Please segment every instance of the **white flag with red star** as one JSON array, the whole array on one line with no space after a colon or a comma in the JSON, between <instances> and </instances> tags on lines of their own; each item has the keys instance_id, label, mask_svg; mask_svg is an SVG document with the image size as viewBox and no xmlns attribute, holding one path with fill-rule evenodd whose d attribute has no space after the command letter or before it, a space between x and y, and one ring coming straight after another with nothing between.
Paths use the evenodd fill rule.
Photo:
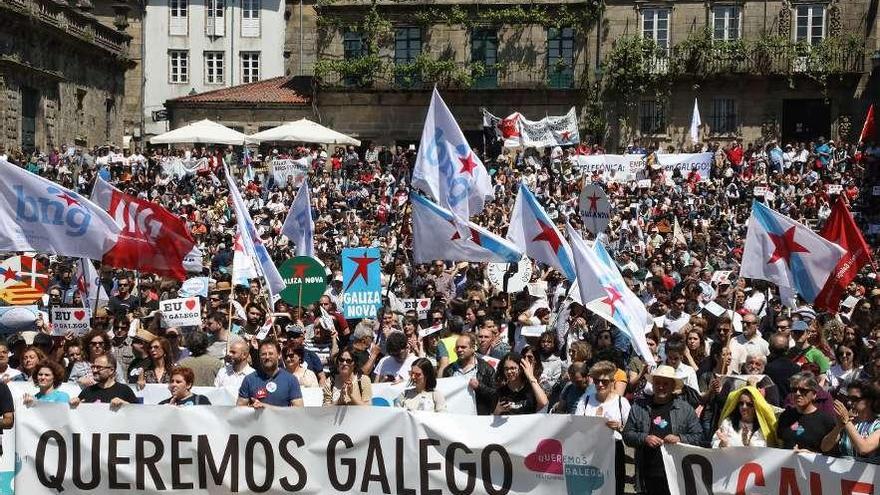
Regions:
<instances>
[{"instance_id":1,"label":"white flag with red star","mask_svg":"<svg viewBox=\"0 0 880 495\"><path fill-rule=\"evenodd\" d=\"M754 201L747 231L740 276L770 281L778 286L793 289L806 301L812 303L821 291L830 275L845 252L840 246L823 238L808 227L771 209L762 203Z\"/></svg>"},{"instance_id":2,"label":"white flag with red star","mask_svg":"<svg viewBox=\"0 0 880 495\"><path fill-rule=\"evenodd\" d=\"M481 212L486 200L494 197L491 180L484 165L472 150L449 109L435 88L426 117L412 179L413 186L429 194L439 205L465 220Z\"/></svg>"},{"instance_id":3,"label":"white flag with red star","mask_svg":"<svg viewBox=\"0 0 880 495\"><path fill-rule=\"evenodd\" d=\"M68 189L12 164L5 160L0 160L0 214L0 251L29 251L101 260L106 252L115 246L121 229L110 215L89 200Z\"/></svg>"}]
</instances>

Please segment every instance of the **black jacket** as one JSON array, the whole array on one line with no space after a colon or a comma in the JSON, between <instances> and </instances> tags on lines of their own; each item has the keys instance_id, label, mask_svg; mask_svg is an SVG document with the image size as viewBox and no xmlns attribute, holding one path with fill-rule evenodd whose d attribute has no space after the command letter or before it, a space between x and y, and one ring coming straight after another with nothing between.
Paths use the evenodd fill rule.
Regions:
<instances>
[{"instance_id":1,"label":"black jacket","mask_svg":"<svg viewBox=\"0 0 880 495\"><path fill-rule=\"evenodd\" d=\"M477 362L476 377L479 384L475 391L475 396L477 415L492 415L495 405L494 369L490 365L480 358L475 356ZM443 373L444 377L451 377L457 374L461 370L460 361L456 362L446 367Z\"/></svg>"}]
</instances>

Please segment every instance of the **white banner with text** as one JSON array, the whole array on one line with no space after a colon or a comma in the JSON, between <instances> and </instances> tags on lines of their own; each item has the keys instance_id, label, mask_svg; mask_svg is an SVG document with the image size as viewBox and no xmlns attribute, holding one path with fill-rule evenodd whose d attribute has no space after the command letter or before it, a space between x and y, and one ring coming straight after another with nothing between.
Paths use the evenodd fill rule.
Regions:
<instances>
[{"instance_id":1,"label":"white banner with text","mask_svg":"<svg viewBox=\"0 0 880 495\"><path fill-rule=\"evenodd\" d=\"M246 407L125 406L115 412L105 405L82 405L74 410L63 404L41 403L18 414L16 433L17 455L22 461L15 489L29 495L52 494L127 494L132 491L190 493L277 492L322 493L375 493L578 494L612 494L614 490L614 450L611 432L600 418L546 415L491 417L409 412L395 408L350 407L253 409Z\"/></svg>"},{"instance_id":2,"label":"white banner with text","mask_svg":"<svg viewBox=\"0 0 880 495\"><path fill-rule=\"evenodd\" d=\"M707 493L717 495L759 494L864 495L877 493L875 487L880 486L879 470L873 465L848 459L769 448L737 447L718 449L708 449L681 444L662 446L662 453L671 495L694 495Z\"/></svg>"}]
</instances>

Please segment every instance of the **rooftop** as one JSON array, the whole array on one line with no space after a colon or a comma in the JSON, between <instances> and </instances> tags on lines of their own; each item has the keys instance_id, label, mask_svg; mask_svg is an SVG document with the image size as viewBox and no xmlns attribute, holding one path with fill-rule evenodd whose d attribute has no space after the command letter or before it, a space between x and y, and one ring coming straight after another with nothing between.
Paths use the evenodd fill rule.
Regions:
<instances>
[{"instance_id":1,"label":"rooftop","mask_svg":"<svg viewBox=\"0 0 880 495\"><path fill-rule=\"evenodd\" d=\"M168 100L171 104L231 103L299 105L306 105L311 103L311 78L280 76L274 78L195 94Z\"/></svg>"}]
</instances>

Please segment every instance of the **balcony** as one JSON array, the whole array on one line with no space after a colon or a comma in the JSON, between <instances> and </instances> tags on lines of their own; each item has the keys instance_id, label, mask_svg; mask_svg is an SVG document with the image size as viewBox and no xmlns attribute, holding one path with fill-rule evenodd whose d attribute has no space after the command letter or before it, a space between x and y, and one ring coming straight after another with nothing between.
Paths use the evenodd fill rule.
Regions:
<instances>
[{"instance_id":1,"label":"balcony","mask_svg":"<svg viewBox=\"0 0 880 495\"><path fill-rule=\"evenodd\" d=\"M685 75L714 75L718 76L740 74L777 75L817 73L836 74L856 74L864 71L865 52L863 43L843 38L828 38L817 45L796 44L788 41L770 40L740 41L717 43L710 47L677 46L672 49L670 60L676 74Z\"/></svg>"},{"instance_id":2,"label":"balcony","mask_svg":"<svg viewBox=\"0 0 880 495\"><path fill-rule=\"evenodd\" d=\"M478 63L469 63L446 60L421 59L409 64L395 64L376 57L367 56L357 60L320 60L316 66L315 72L323 88L355 88L375 90L428 90L436 84L438 88L486 90L503 89L577 89L581 87L581 76L584 72L584 64L567 65L559 63L549 67L544 64L540 67L519 63L501 63L488 66Z\"/></svg>"}]
</instances>

